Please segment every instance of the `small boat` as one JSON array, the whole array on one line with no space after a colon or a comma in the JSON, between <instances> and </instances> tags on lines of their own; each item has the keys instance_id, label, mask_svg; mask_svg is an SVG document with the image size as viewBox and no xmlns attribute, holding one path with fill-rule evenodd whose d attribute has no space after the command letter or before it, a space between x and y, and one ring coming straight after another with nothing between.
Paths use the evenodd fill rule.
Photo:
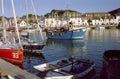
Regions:
<instances>
[{"instance_id":1,"label":"small boat","mask_svg":"<svg viewBox=\"0 0 120 79\"><path fill-rule=\"evenodd\" d=\"M83 38L86 31L86 28L84 27L73 27L69 28L65 27L59 27L57 28L50 28L45 30L47 38L56 39L79 39Z\"/></svg>"},{"instance_id":2,"label":"small boat","mask_svg":"<svg viewBox=\"0 0 120 79\"><path fill-rule=\"evenodd\" d=\"M118 61L120 61L120 50L107 50L106 52L105 50L103 57L106 62L110 62L115 61L113 62Z\"/></svg>"},{"instance_id":3,"label":"small boat","mask_svg":"<svg viewBox=\"0 0 120 79\"><path fill-rule=\"evenodd\" d=\"M16 33L17 38L18 37L17 41L18 39L18 43L13 42L15 43L13 43L8 41L6 30L6 28L4 22L4 16L3 16L2 20L3 24L3 37L1 37L0 46L0 57L7 60L11 60L16 62L20 62L21 63L23 59L23 53L24 51L21 45L21 43L19 35L18 28L17 24L16 17L14 9L14 4L13 0L11 0L12 7L15 21L15 26L16 24L15 28L16 32L13 33ZM2 6L2 14L4 15L4 8L3 4L4 4L3 0L1 0ZM15 41L15 37L13 37L14 39Z\"/></svg>"},{"instance_id":4,"label":"small boat","mask_svg":"<svg viewBox=\"0 0 120 79\"><path fill-rule=\"evenodd\" d=\"M65 58L51 62L45 63L40 65L34 66L34 68L42 72L47 72L46 75L45 79L73 79L77 77L79 77L79 78L84 76L88 74L88 73L94 69L95 64L92 62L88 60L83 59L79 59L71 57L72 58Z\"/></svg>"},{"instance_id":5,"label":"small boat","mask_svg":"<svg viewBox=\"0 0 120 79\"><path fill-rule=\"evenodd\" d=\"M21 35L21 40L23 47L24 51L31 51L36 52L42 50L42 48L46 45L44 43L42 44L36 42L26 37L22 37Z\"/></svg>"},{"instance_id":6,"label":"small boat","mask_svg":"<svg viewBox=\"0 0 120 79\"><path fill-rule=\"evenodd\" d=\"M100 79L120 79L120 67L119 69L120 65L120 50L108 50L104 52L103 57L103 66L102 73L104 74L101 74L101 77L104 77Z\"/></svg>"}]
</instances>

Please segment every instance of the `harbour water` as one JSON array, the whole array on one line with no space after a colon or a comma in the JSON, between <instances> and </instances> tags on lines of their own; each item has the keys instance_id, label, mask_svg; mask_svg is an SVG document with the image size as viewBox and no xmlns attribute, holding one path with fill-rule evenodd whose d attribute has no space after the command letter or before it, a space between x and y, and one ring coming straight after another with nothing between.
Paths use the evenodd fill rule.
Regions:
<instances>
[{"instance_id":1,"label":"harbour water","mask_svg":"<svg viewBox=\"0 0 120 79\"><path fill-rule=\"evenodd\" d=\"M45 46L41 51L42 55L38 56L30 55L25 55L24 58L22 65L24 69L31 73L35 74L36 75L41 76L41 74L43 78L44 74L41 73L33 68L34 65L36 65L48 62L67 57L74 56L79 58L90 59L92 61L94 61L96 66L95 67L94 71L89 74L84 78L82 79L101 79L106 78L101 75L104 71L102 70L103 62L103 53L107 50L120 50L120 30L116 29L108 29L104 30L87 30L83 39L77 40L58 40L48 39ZM37 38L36 38L38 34L34 33L32 35L31 33L31 38L39 42L41 40Z\"/></svg>"}]
</instances>

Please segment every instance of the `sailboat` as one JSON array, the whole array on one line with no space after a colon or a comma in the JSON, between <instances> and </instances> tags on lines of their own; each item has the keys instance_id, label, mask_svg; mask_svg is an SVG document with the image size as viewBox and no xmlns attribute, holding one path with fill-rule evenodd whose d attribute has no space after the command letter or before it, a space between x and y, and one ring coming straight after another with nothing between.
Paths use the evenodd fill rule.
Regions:
<instances>
[{"instance_id":1,"label":"sailboat","mask_svg":"<svg viewBox=\"0 0 120 79\"><path fill-rule=\"evenodd\" d=\"M40 50L42 50L43 47L45 46L45 43L44 42L43 43L38 43L28 37L30 37L30 32L29 29L26 30L25 31L23 31L23 34L21 34L21 38L22 40L21 41L22 41L22 44L25 51L27 51L27 52L39 52ZM33 29L34 31L31 32L39 31L41 35L41 37L43 41L44 39L41 33L41 30L39 26L39 23L36 30L35 29ZM33 1L31 0L32 6L34 10L34 13L35 13L35 18L36 18L37 22L38 23L38 19L37 19L36 12L35 12L35 8L34 7ZM26 19L27 19L27 27L28 27L28 13L27 13L27 0L26 0ZM24 35L24 34L26 34ZM28 31L27 31L28 30Z\"/></svg>"},{"instance_id":2,"label":"sailboat","mask_svg":"<svg viewBox=\"0 0 120 79\"><path fill-rule=\"evenodd\" d=\"M15 25L15 32L17 36L18 40L18 43L13 43L8 41L7 37L6 33L7 35L6 30L6 28L4 22L4 4L3 0L1 0L2 6L2 14L3 18L2 16L3 30L3 37L1 38L0 45L0 57L4 59L8 60L12 61L11 60L15 62L20 62L21 63L23 59L23 53L24 51L22 46L21 43L20 39L19 34L17 23L16 15L14 7L14 1L12 0L11 1L14 18L16 27ZM15 39L14 36L13 38Z\"/></svg>"}]
</instances>

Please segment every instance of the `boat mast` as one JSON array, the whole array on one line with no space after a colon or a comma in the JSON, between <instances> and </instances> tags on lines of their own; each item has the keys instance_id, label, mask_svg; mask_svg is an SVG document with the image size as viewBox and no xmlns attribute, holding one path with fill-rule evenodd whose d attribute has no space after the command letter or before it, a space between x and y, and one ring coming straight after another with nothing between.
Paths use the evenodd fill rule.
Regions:
<instances>
[{"instance_id":1,"label":"boat mast","mask_svg":"<svg viewBox=\"0 0 120 79\"><path fill-rule=\"evenodd\" d=\"M15 23L15 30L17 33L17 35L20 47L22 48L20 49L23 49L20 39L18 28L18 26L16 16L14 5L14 1L12 0L11 0L12 8L14 17Z\"/></svg>"},{"instance_id":2,"label":"boat mast","mask_svg":"<svg viewBox=\"0 0 120 79\"><path fill-rule=\"evenodd\" d=\"M70 20L69 15L69 4L70 4L69 0L68 1L68 3L66 5L66 10L67 10L66 14L67 26L69 29L69 18Z\"/></svg>"},{"instance_id":3,"label":"boat mast","mask_svg":"<svg viewBox=\"0 0 120 79\"><path fill-rule=\"evenodd\" d=\"M27 4L27 0L25 0L26 2L25 3L26 9L25 7L26 11L26 18L27 22L26 20L27 24L27 29L28 27L28 9Z\"/></svg>"},{"instance_id":4,"label":"boat mast","mask_svg":"<svg viewBox=\"0 0 120 79\"><path fill-rule=\"evenodd\" d=\"M42 39L43 41L44 39L42 34L42 30L40 29L38 20L35 9L33 2L33 0L31 0L32 6L34 10L36 21L37 19L37 25L41 35Z\"/></svg>"},{"instance_id":5,"label":"boat mast","mask_svg":"<svg viewBox=\"0 0 120 79\"><path fill-rule=\"evenodd\" d=\"M5 42L6 40L6 29L4 21L4 2L5 1L1 0L2 10L2 20L3 32L3 38Z\"/></svg>"}]
</instances>

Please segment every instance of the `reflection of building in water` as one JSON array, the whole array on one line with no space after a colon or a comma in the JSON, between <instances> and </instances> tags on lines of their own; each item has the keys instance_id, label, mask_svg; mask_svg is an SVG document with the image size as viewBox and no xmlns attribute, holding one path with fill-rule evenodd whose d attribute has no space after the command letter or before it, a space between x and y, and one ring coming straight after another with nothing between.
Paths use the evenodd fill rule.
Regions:
<instances>
[{"instance_id":1,"label":"reflection of building in water","mask_svg":"<svg viewBox=\"0 0 120 79\"><path fill-rule=\"evenodd\" d=\"M66 53L70 54L70 55L78 53L81 51L85 51L86 47L85 48L84 40L58 40L52 39L48 39L46 45L46 46L54 49L55 50L66 50Z\"/></svg>"},{"instance_id":2,"label":"reflection of building in water","mask_svg":"<svg viewBox=\"0 0 120 79\"><path fill-rule=\"evenodd\" d=\"M101 73L101 78L99 79L120 79L120 67L119 69L120 65L120 50L108 50L110 51L105 51L103 58L104 58L103 65L103 69Z\"/></svg>"}]
</instances>

